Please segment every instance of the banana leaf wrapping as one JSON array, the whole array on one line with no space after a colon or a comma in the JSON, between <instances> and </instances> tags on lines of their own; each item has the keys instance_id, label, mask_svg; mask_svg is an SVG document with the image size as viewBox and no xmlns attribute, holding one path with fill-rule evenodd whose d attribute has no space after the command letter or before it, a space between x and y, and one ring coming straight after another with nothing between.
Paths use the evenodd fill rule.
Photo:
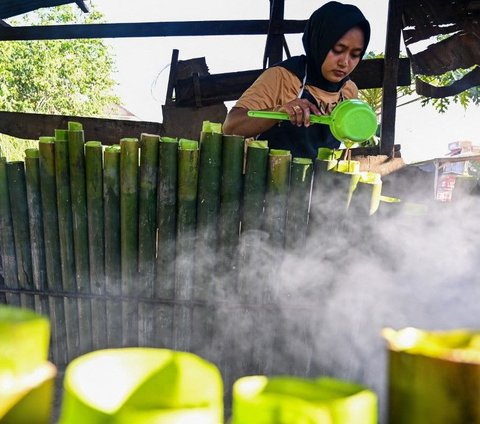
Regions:
<instances>
[{"instance_id":1,"label":"banana leaf wrapping","mask_svg":"<svg viewBox=\"0 0 480 424\"><path fill-rule=\"evenodd\" d=\"M259 376L242 377L234 383L233 394L232 424L280 424L303 423L342 424L377 424L377 396L367 388L351 382L325 377L314 379L308 379L290 376L273 377Z\"/></svg>"},{"instance_id":2,"label":"banana leaf wrapping","mask_svg":"<svg viewBox=\"0 0 480 424\"><path fill-rule=\"evenodd\" d=\"M47 424L51 422L54 381L56 374L56 367L51 363L47 361L50 333L50 325L47 318L30 310L10 306L0 305L0 365L0 420L2 424L17 423Z\"/></svg>"},{"instance_id":3,"label":"banana leaf wrapping","mask_svg":"<svg viewBox=\"0 0 480 424\"><path fill-rule=\"evenodd\" d=\"M217 424L223 422L223 385L220 373L216 366L194 354L154 348L124 348L102 350L83 355L70 363L66 370L60 424L109 423L133 423L137 424L158 423L168 424L186 422L190 423Z\"/></svg>"}]
</instances>

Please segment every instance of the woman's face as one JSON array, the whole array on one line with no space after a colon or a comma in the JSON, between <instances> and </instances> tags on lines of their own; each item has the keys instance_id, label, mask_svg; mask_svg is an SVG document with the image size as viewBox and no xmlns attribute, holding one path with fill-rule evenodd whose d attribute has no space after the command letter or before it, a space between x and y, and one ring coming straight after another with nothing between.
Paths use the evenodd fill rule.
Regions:
<instances>
[{"instance_id":1,"label":"woman's face","mask_svg":"<svg viewBox=\"0 0 480 424\"><path fill-rule=\"evenodd\" d=\"M358 27L353 27L340 38L328 53L321 67L321 71L324 78L331 82L338 83L352 72L361 59L361 55L363 51L364 43L364 35L362 30Z\"/></svg>"}]
</instances>

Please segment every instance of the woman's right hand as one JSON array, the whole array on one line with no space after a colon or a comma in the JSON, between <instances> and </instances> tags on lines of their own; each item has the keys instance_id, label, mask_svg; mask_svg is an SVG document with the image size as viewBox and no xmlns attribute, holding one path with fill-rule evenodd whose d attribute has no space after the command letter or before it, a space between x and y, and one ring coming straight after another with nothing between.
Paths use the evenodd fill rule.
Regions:
<instances>
[{"instance_id":1,"label":"woman's right hand","mask_svg":"<svg viewBox=\"0 0 480 424\"><path fill-rule=\"evenodd\" d=\"M290 122L294 125L299 126L303 126L308 127L310 124L310 116L312 113L316 115L321 115L321 112L317 106L306 99L297 98L285 104L276 110L287 113L290 118Z\"/></svg>"}]
</instances>

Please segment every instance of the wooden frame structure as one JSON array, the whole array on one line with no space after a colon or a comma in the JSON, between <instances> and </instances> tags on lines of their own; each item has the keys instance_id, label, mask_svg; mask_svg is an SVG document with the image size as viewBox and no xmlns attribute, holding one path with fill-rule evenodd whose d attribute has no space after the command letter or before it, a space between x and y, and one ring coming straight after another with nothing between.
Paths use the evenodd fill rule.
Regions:
<instances>
[{"instance_id":1,"label":"wooden frame structure","mask_svg":"<svg viewBox=\"0 0 480 424\"><path fill-rule=\"evenodd\" d=\"M284 48L289 56L284 35L303 32L306 21L284 19L284 0L270 0L270 19L243 21L238 20L220 21L163 22L106 24L62 25L23 27L0 26L0 41L27 40L75 39L88 38L165 37L176 36L241 35L267 35L267 40L264 61L266 65L282 60ZM396 86L410 83L410 69L408 59L400 60L399 55L400 43L402 0L389 0L385 59L365 66L371 66L376 75L376 82L374 86L383 88L381 139L379 153L390 157L394 156L396 97ZM241 80L243 84L253 81L254 76L258 74L259 70L249 72L246 79ZM4 112L0 118L13 123L16 117ZM48 118L48 115L43 115L43 119L51 120L58 124L58 118ZM403 70L402 74L405 78L399 81L399 68ZM243 86L237 85L235 89L237 94ZM214 81L219 76L211 76L209 81ZM116 127L122 129L123 125L118 121ZM223 82L229 81L233 74L230 74ZM244 74L237 73L237 77L245 77ZM160 125L158 133L162 133ZM138 122L139 128L143 124ZM132 126L131 121L127 127ZM201 86L204 81L199 81Z\"/></svg>"}]
</instances>

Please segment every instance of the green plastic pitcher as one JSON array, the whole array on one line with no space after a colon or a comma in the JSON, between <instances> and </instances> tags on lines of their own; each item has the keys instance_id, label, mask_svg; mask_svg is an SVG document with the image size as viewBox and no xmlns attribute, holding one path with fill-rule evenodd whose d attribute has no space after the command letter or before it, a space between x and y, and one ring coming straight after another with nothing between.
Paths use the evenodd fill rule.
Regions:
<instances>
[{"instance_id":1,"label":"green plastic pitcher","mask_svg":"<svg viewBox=\"0 0 480 424\"><path fill-rule=\"evenodd\" d=\"M377 121L376 114L368 104L358 99L349 99L340 103L335 107L330 115L310 115L310 123L317 123L329 125L333 136L347 146L356 143L361 143L371 138L375 133L377 129ZM290 120L290 116L285 112L261 111L252 110L248 112L248 116L258 118L263 118L285 120Z\"/></svg>"}]
</instances>

